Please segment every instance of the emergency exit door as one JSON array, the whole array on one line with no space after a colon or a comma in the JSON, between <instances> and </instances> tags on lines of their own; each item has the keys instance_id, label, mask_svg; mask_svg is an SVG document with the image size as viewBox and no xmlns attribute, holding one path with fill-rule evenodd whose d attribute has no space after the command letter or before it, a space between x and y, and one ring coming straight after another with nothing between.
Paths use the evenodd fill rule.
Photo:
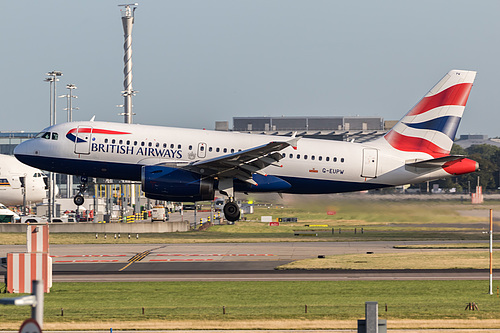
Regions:
<instances>
[{"instance_id":1,"label":"emergency exit door","mask_svg":"<svg viewBox=\"0 0 500 333\"><path fill-rule=\"evenodd\" d=\"M198 146L198 157L200 158L204 158L206 157L206 153L207 145L208 144L200 142Z\"/></svg>"},{"instance_id":2,"label":"emergency exit door","mask_svg":"<svg viewBox=\"0 0 500 333\"><path fill-rule=\"evenodd\" d=\"M377 177L378 161L378 150L373 148L365 148L364 150L363 148L362 172L361 176L364 177L369 178L373 178Z\"/></svg>"}]
</instances>

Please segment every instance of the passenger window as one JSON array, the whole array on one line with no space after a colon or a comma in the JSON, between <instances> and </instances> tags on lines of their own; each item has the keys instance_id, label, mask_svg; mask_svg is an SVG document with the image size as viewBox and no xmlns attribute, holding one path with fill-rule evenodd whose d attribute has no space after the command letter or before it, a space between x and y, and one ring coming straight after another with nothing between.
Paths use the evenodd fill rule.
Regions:
<instances>
[{"instance_id":1,"label":"passenger window","mask_svg":"<svg viewBox=\"0 0 500 333\"><path fill-rule=\"evenodd\" d=\"M304 155L304 159L307 160L308 156L309 155Z\"/></svg>"},{"instance_id":2,"label":"passenger window","mask_svg":"<svg viewBox=\"0 0 500 333\"><path fill-rule=\"evenodd\" d=\"M223 151L225 153L227 153L227 148L224 148Z\"/></svg>"},{"instance_id":3,"label":"passenger window","mask_svg":"<svg viewBox=\"0 0 500 333\"><path fill-rule=\"evenodd\" d=\"M170 147L172 150L174 148L174 144L171 144Z\"/></svg>"},{"instance_id":4,"label":"passenger window","mask_svg":"<svg viewBox=\"0 0 500 333\"><path fill-rule=\"evenodd\" d=\"M315 155L311 156L311 160L315 160L315 156L313 156Z\"/></svg>"},{"instance_id":5,"label":"passenger window","mask_svg":"<svg viewBox=\"0 0 500 333\"><path fill-rule=\"evenodd\" d=\"M330 157L326 157L326 158L327 163L330 159Z\"/></svg>"},{"instance_id":6,"label":"passenger window","mask_svg":"<svg viewBox=\"0 0 500 333\"><path fill-rule=\"evenodd\" d=\"M158 141L156 144L156 147L159 147L160 145L160 143Z\"/></svg>"},{"instance_id":7,"label":"passenger window","mask_svg":"<svg viewBox=\"0 0 500 333\"><path fill-rule=\"evenodd\" d=\"M126 143L126 145L130 145L130 140L127 140Z\"/></svg>"},{"instance_id":8,"label":"passenger window","mask_svg":"<svg viewBox=\"0 0 500 333\"><path fill-rule=\"evenodd\" d=\"M189 148L187 149L192 150L192 145L189 145Z\"/></svg>"},{"instance_id":9,"label":"passenger window","mask_svg":"<svg viewBox=\"0 0 500 333\"><path fill-rule=\"evenodd\" d=\"M333 160L333 162L337 162L337 157L334 157Z\"/></svg>"},{"instance_id":10,"label":"passenger window","mask_svg":"<svg viewBox=\"0 0 500 333\"><path fill-rule=\"evenodd\" d=\"M341 158L341 163L344 163L344 158Z\"/></svg>"},{"instance_id":11,"label":"passenger window","mask_svg":"<svg viewBox=\"0 0 500 333\"><path fill-rule=\"evenodd\" d=\"M286 154L284 153L282 153L282 157L285 158L286 158Z\"/></svg>"},{"instance_id":12,"label":"passenger window","mask_svg":"<svg viewBox=\"0 0 500 333\"><path fill-rule=\"evenodd\" d=\"M112 139L111 143L114 144L115 144L115 139Z\"/></svg>"},{"instance_id":13,"label":"passenger window","mask_svg":"<svg viewBox=\"0 0 500 333\"><path fill-rule=\"evenodd\" d=\"M300 154L298 154L296 155L297 159L300 159Z\"/></svg>"},{"instance_id":14,"label":"passenger window","mask_svg":"<svg viewBox=\"0 0 500 333\"><path fill-rule=\"evenodd\" d=\"M108 139L106 138L105 137L104 143L108 143Z\"/></svg>"},{"instance_id":15,"label":"passenger window","mask_svg":"<svg viewBox=\"0 0 500 333\"><path fill-rule=\"evenodd\" d=\"M319 156L318 159L320 161L322 161L322 156Z\"/></svg>"},{"instance_id":16,"label":"passenger window","mask_svg":"<svg viewBox=\"0 0 500 333\"><path fill-rule=\"evenodd\" d=\"M181 149L182 148L180 144L178 145L178 149Z\"/></svg>"},{"instance_id":17,"label":"passenger window","mask_svg":"<svg viewBox=\"0 0 500 333\"><path fill-rule=\"evenodd\" d=\"M149 142L148 145L150 147L152 147L152 142Z\"/></svg>"},{"instance_id":18,"label":"passenger window","mask_svg":"<svg viewBox=\"0 0 500 333\"><path fill-rule=\"evenodd\" d=\"M220 148L218 146L216 149L216 152L220 152Z\"/></svg>"},{"instance_id":19,"label":"passenger window","mask_svg":"<svg viewBox=\"0 0 500 333\"><path fill-rule=\"evenodd\" d=\"M141 146L145 146L145 142L141 142Z\"/></svg>"},{"instance_id":20,"label":"passenger window","mask_svg":"<svg viewBox=\"0 0 500 333\"><path fill-rule=\"evenodd\" d=\"M52 134L52 140L58 140L58 133L54 132Z\"/></svg>"},{"instance_id":21,"label":"passenger window","mask_svg":"<svg viewBox=\"0 0 500 333\"><path fill-rule=\"evenodd\" d=\"M234 153L234 149L231 149L231 153Z\"/></svg>"},{"instance_id":22,"label":"passenger window","mask_svg":"<svg viewBox=\"0 0 500 333\"><path fill-rule=\"evenodd\" d=\"M119 140L119 143L120 145L123 144L123 140Z\"/></svg>"},{"instance_id":23,"label":"passenger window","mask_svg":"<svg viewBox=\"0 0 500 333\"><path fill-rule=\"evenodd\" d=\"M137 146L138 142L136 141L134 141L134 146Z\"/></svg>"},{"instance_id":24,"label":"passenger window","mask_svg":"<svg viewBox=\"0 0 500 333\"><path fill-rule=\"evenodd\" d=\"M212 147L209 147L209 152L212 152Z\"/></svg>"},{"instance_id":25,"label":"passenger window","mask_svg":"<svg viewBox=\"0 0 500 333\"><path fill-rule=\"evenodd\" d=\"M167 148L167 144L165 142L163 145L163 148Z\"/></svg>"},{"instance_id":26,"label":"passenger window","mask_svg":"<svg viewBox=\"0 0 500 333\"><path fill-rule=\"evenodd\" d=\"M293 158L293 154L289 154L289 158Z\"/></svg>"}]
</instances>

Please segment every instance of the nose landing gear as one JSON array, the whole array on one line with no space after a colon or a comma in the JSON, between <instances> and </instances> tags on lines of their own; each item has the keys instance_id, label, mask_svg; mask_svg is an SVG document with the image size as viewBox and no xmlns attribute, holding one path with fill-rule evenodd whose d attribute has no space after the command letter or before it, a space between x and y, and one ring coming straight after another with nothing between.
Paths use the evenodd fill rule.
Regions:
<instances>
[{"instance_id":1,"label":"nose landing gear","mask_svg":"<svg viewBox=\"0 0 500 333\"><path fill-rule=\"evenodd\" d=\"M83 205L84 201L83 193L87 190L87 181L88 181L87 177L83 177L82 175L81 180L81 184L79 185L79 189L78 193L75 196L73 200L75 205L79 206Z\"/></svg>"}]
</instances>

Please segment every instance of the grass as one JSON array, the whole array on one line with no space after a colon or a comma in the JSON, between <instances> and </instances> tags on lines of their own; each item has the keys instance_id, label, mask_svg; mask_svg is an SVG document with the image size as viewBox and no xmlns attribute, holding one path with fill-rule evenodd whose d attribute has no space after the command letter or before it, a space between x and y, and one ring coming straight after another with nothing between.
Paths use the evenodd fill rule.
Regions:
<instances>
[{"instance_id":1,"label":"grass","mask_svg":"<svg viewBox=\"0 0 500 333\"><path fill-rule=\"evenodd\" d=\"M500 310L500 302L496 296L487 295L488 281L323 281L305 282L301 281L287 282L229 282L192 282L96 283L55 283L50 294L45 295L45 323L95 322L150 321L220 321L224 322L257 320L266 322L271 326L273 321L288 320L350 320L355 326L355 320L364 317L364 301L378 301L380 318L414 320L453 319L496 319ZM7 323L19 322L30 316L30 308L0 305L0 330ZM481 311L464 311L465 305L470 302L476 302ZM385 313L385 303L389 309ZM223 315L223 305L227 313ZM3 293L0 297L10 296ZM64 308L64 317L60 314Z\"/></svg>"},{"instance_id":2,"label":"grass","mask_svg":"<svg viewBox=\"0 0 500 333\"><path fill-rule=\"evenodd\" d=\"M451 243L447 244L438 244L416 245L395 245L394 248L399 249L489 249L489 243ZM498 241L494 241L493 245L493 249L500 249L500 244Z\"/></svg>"},{"instance_id":3,"label":"grass","mask_svg":"<svg viewBox=\"0 0 500 333\"><path fill-rule=\"evenodd\" d=\"M387 270L394 269L489 269L489 255L488 251L438 251L436 252L415 252L372 254L352 254L332 256L326 256L326 258L319 258L299 260L278 267L278 269L284 270L293 269L341 269L352 270L375 269ZM493 260L493 269L500 269L500 262Z\"/></svg>"},{"instance_id":4,"label":"grass","mask_svg":"<svg viewBox=\"0 0 500 333\"><path fill-rule=\"evenodd\" d=\"M229 242L262 242L337 241L412 240L488 240L488 235L483 233L487 225L486 217L462 216L457 212L478 209L468 204L433 202L411 202L365 201L361 202L343 201L335 204L328 203L318 204L299 204L289 208L255 206L255 214L246 214L247 221L240 221L233 225L216 225L204 231L197 231L157 234L141 234L138 240L133 237L129 240L125 235L115 240L110 233L105 240L102 233L97 240L94 233L81 234L69 233L51 233L50 244L85 244L180 243ZM25 233L1 233L0 245L19 245L25 243ZM261 216L270 215L275 219L279 217L298 217L298 223L281 223L278 227L259 222ZM318 237L298 237L293 235L295 230L305 229L325 229L325 233L319 233ZM327 224L327 228L307 228L307 224ZM499 206L483 206L480 210L486 210L492 207L500 208ZM327 211L334 211L336 215L327 215ZM333 227L336 234L330 234ZM365 234L359 233L362 227ZM338 233L340 227L342 234Z\"/></svg>"}]
</instances>

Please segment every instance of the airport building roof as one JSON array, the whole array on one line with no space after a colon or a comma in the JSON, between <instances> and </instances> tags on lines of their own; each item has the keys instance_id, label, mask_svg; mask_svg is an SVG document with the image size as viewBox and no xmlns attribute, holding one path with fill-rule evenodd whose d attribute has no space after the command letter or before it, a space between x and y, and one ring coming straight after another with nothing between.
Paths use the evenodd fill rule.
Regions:
<instances>
[{"instance_id":1,"label":"airport building roof","mask_svg":"<svg viewBox=\"0 0 500 333\"><path fill-rule=\"evenodd\" d=\"M233 131L259 134L289 136L296 132L298 136L313 138L347 141L354 140L358 142L363 142L372 140L385 134L387 130L393 127L397 121L385 121L380 117L340 116L286 116L276 117L265 116L261 117L233 117ZM228 130L229 126L223 122L216 122L216 130Z\"/></svg>"}]
</instances>

